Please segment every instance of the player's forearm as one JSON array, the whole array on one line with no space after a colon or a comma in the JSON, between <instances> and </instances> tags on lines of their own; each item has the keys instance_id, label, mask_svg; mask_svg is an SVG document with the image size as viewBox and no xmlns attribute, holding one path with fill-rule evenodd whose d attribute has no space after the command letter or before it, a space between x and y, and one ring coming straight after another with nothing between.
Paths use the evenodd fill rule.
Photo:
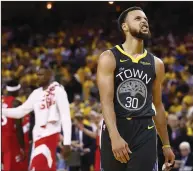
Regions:
<instances>
[{"instance_id":1,"label":"player's forearm","mask_svg":"<svg viewBox=\"0 0 193 171\"><path fill-rule=\"evenodd\" d=\"M20 146L23 150L25 147L24 139L24 135L21 129L19 132L17 132L18 141L20 145Z\"/></svg>"},{"instance_id":2,"label":"player's forearm","mask_svg":"<svg viewBox=\"0 0 193 171\"><path fill-rule=\"evenodd\" d=\"M19 119L23 117L27 114L21 107L16 107L18 108L2 108L2 114L9 118L12 118Z\"/></svg>"},{"instance_id":3,"label":"player's forearm","mask_svg":"<svg viewBox=\"0 0 193 171\"><path fill-rule=\"evenodd\" d=\"M71 145L71 128L72 126L71 119L69 120L62 121L62 127L63 129L62 128L63 132L63 145Z\"/></svg>"},{"instance_id":4,"label":"player's forearm","mask_svg":"<svg viewBox=\"0 0 193 171\"><path fill-rule=\"evenodd\" d=\"M17 129L16 134L17 132L18 141L20 145L20 146L23 150L25 147L24 139L24 135L22 127L22 122L20 119L16 121L16 131Z\"/></svg>"},{"instance_id":5,"label":"player's forearm","mask_svg":"<svg viewBox=\"0 0 193 171\"><path fill-rule=\"evenodd\" d=\"M63 99L62 101L58 103L60 114L61 121L62 125L63 135L63 145L71 145L71 134L72 124L70 114L70 109L69 104L67 100L68 99Z\"/></svg>"},{"instance_id":6,"label":"player's forearm","mask_svg":"<svg viewBox=\"0 0 193 171\"><path fill-rule=\"evenodd\" d=\"M153 117L155 123L158 134L159 135L163 145L168 145L170 144L169 139L167 127L167 123L165 114L165 110L163 104L160 104L160 105L156 107L156 116L154 116L154 119Z\"/></svg>"},{"instance_id":7,"label":"player's forearm","mask_svg":"<svg viewBox=\"0 0 193 171\"><path fill-rule=\"evenodd\" d=\"M71 132L72 127L72 123L70 113L70 107L66 91L62 88L64 87L61 87L57 89L56 96L56 101L60 116L62 126L63 136L63 145L71 145L71 138L72 130Z\"/></svg>"},{"instance_id":8,"label":"player's forearm","mask_svg":"<svg viewBox=\"0 0 193 171\"><path fill-rule=\"evenodd\" d=\"M102 103L102 112L104 119L106 125L110 136L110 138L114 137L118 135L119 135L119 134L116 123L116 117L114 109L114 105L113 102L105 101L100 103Z\"/></svg>"}]
</instances>

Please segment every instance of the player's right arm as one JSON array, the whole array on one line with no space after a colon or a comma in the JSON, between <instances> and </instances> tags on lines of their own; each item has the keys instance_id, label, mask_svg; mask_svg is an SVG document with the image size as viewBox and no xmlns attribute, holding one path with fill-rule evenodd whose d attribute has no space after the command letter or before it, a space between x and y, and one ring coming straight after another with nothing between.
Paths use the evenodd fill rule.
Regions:
<instances>
[{"instance_id":1,"label":"player's right arm","mask_svg":"<svg viewBox=\"0 0 193 171\"><path fill-rule=\"evenodd\" d=\"M99 90L100 97L100 101L102 106L102 113L104 117L105 122L108 129L109 134L111 138L117 136L119 136L119 133L117 129L116 121L116 117L114 109L114 105L113 101L114 95L114 71L116 66L116 62L114 57L113 56L110 51L104 51L106 52L102 53L100 57L98 62L97 75L97 82Z\"/></svg>"},{"instance_id":2,"label":"player's right arm","mask_svg":"<svg viewBox=\"0 0 193 171\"><path fill-rule=\"evenodd\" d=\"M129 157L128 153L130 153L130 151L128 147L128 144L123 140L118 131L116 123L116 117L114 109L114 101L113 103L114 95L114 71L116 66L116 62L114 57L111 51L109 51L109 50L102 53L99 58L97 70L97 82L100 96L100 100L102 107L102 113L104 117L105 123L107 127L111 141L112 146L112 150L116 159L123 163L126 163L128 159L129 161Z\"/></svg>"},{"instance_id":3,"label":"player's right arm","mask_svg":"<svg viewBox=\"0 0 193 171\"><path fill-rule=\"evenodd\" d=\"M26 102L19 106L15 108L2 108L2 115L6 116L7 117L12 118L19 119L30 113L32 111L33 111L34 95L34 91L28 98L26 101Z\"/></svg>"}]
</instances>

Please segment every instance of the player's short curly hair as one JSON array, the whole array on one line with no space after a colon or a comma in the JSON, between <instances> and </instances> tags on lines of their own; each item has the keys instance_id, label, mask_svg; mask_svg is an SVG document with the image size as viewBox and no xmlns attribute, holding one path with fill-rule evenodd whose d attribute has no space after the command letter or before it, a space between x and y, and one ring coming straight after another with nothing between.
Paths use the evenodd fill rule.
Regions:
<instances>
[{"instance_id":1,"label":"player's short curly hair","mask_svg":"<svg viewBox=\"0 0 193 171\"><path fill-rule=\"evenodd\" d=\"M10 80L7 82L7 86L12 87L18 86L19 84L19 80L15 78L15 79Z\"/></svg>"},{"instance_id":2,"label":"player's short curly hair","mask_svg":"<svg viewBox=\"0 0 193 171\"><path fill-rule=\"evenodd\" d=\"M121 32L123 32L122 25L122 23L124 23L128 13L129 12L136 10L140 10L143 11L142 8L134 6L135 7L131 7L127 9L121 13L118 19L118 27Z\"/></svg>"}]
</instances>

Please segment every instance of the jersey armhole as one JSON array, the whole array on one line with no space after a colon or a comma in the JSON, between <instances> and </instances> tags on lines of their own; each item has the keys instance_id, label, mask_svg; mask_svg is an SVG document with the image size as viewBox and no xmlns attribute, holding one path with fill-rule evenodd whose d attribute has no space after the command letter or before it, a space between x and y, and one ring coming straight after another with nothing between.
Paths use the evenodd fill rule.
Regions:
<instances>
[{"instance_id":1,"label":"jersey armhole","mask_svg":"<svg viewBox=\"0 0 193 171\"><path fill-rule=\"evenodd\" d=\"M155 62L155 58L156 56L152 54L150 54L151 56L151 58L153 66L152 67L154 72L155 78L157 77L156 73Z\"/></svg>"}]
</instances>

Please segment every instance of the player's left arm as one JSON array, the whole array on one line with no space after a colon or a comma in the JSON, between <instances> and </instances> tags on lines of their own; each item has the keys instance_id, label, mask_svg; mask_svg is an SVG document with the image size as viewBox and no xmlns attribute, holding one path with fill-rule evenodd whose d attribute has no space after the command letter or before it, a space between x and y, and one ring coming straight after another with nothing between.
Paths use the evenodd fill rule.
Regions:
<instances>
[{"instance_id":1,"label":"player's left arm","mask_svg":"<svg viewBox=\"0 0 193 171\"><path fill-rule=\"evenodd\" d=\"M72 130L72 124L70 112L70 107L68 99L67 94L63 87L61 86L62 87L58 87L56 93L56 104L58 108L62 125L63 137L63 143L64 147L63 150L63 154L64 158L68 157L70 153L71 138Z\"/></svg>"},{"instance_id":2,"label":"player's left arm","mask_svg":"<svg viewBox=\"0 0 193 171\"><path fill-rule=\"evenodd\" d=\"M171 149L169 139L167 127L167 122L165 113L165 109L162 102L162 83L164 79L165 74L165 70L163 62L159 59L160 58L155 57L155 62L156 78L153 84L153 103L155 107L156 111L156 116L153 117L156 127L158 133L162 142L163 146L164 153L165 157L165 163L173 163L175 158L175 157Z\"/></svg>"},{"instance_id":3,"label":"player's left arm","mask_svg":"<svg viewBox=\"0 0 193 171\"><path fill-rule=\"evenodd\" d=\"M167 123L165 114L165 110L162 101L162 91L161 89L163 80L164 80L165 71L163 62L160 59L156 58L155 59L155 64L156 74L156 78L153 84L153 103L156 109L156 115L154 118L154 120L156 125L157 131L160 137L163 144L164 145L170 145L168 133L167 128Z\"/></svg>"},{"instance_id":4,"label":"player's left arm","mask_svg":"<svg viewBox=\"0 0 193 171\"><path fill-rule=\"evenodd\" d=\"M15 119L16 128L16 132L18 140L19 143L21 148L24 149L25 148L24 137L23 129L22 124L22 119ZM21 101L15 100L13 102L13 107L17 107L21 105L23 103L19 102Z\"/></svg>"},{"instance_id":5,"label":"player's left arm","mask_svg":"<svg viewBox=\"0 0 193 171\"><path fill-rule=\"evenodd\" d=\"M71 145L71 129L72 125L70 111L70 107L68 99L67 94L63 87L62 87L58 88L58 89L56 93L56 104L58 108L59 112L62 125L63 135L64 139L63 140L63 144L66 145Z\"/></svg>"}]
</instances>

